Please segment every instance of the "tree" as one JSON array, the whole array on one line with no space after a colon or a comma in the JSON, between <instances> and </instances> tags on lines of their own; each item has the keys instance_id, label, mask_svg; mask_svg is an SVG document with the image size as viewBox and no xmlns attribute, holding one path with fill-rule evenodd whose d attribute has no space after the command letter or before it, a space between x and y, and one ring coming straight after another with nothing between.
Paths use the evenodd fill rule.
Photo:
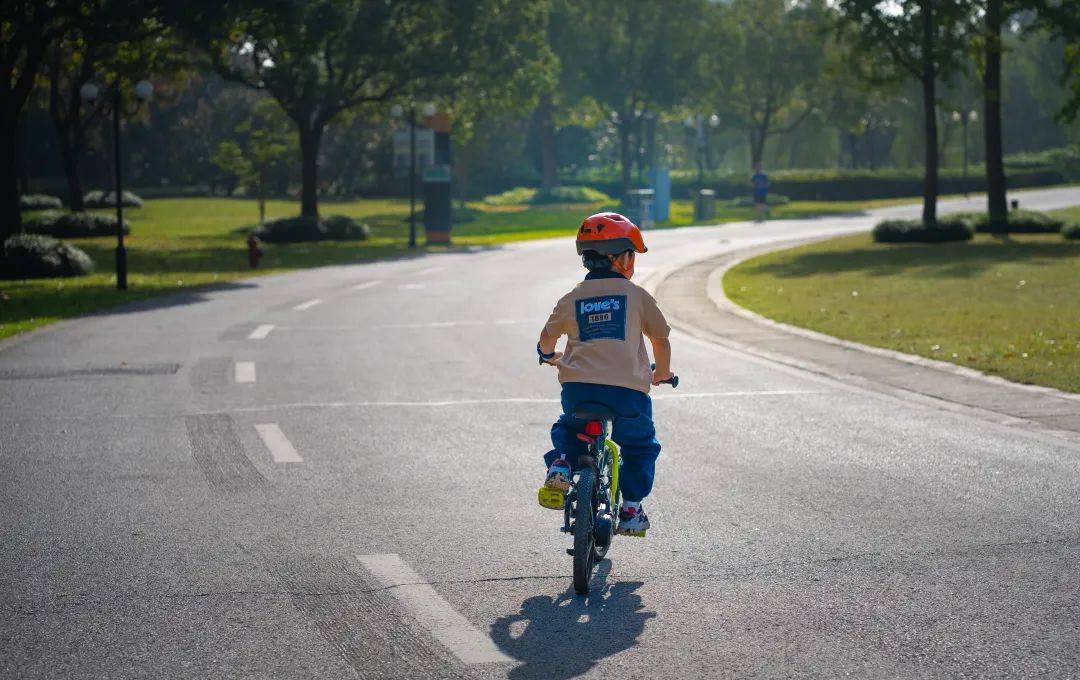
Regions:
<instances>
[{"instance_id":1,"label":"tree","mask_svg":"<svg viewBox=\"0 0 1080 680\"><path fill-rule=\"evenodd\" d=\"M921 85L924 128L924 179L922 220L928 225L936 224L936 205L938 193L938 140L936 107L937 103L936 88L938 77L955 68L962 50L963 29L966 9L960 0L898 0L886 3L875 0L841 0L838 4L845 36L856 51L868 59L870 70L864 74L870 80L879 82L914 77Z\"/></svg>"},{"instance_id":2,"label":"tree","mask_svg":"<svg viewBox=\"0 0 1080 680\"><path fill-rule=\"evenodd\" d=\"M296 135L289 127L278 105L273 100L264 99L257 102L252 118L239 126L237 132L248 135L247 154L248 170L244 179L245 186L255 191L258 201L260 225L265 221L265 202L271 173L282 168L286 157L294 154L296 147Z\"/></svg>"},{"instance_id":3,"label":"tree","mask_svg":"<svg viewBox=\"0 0 1080 680\"><path fill-rule=\"evenodd\" d=\"M249 177L252 171L252 164L245 158L239 144L231 140L220 142L211 155L211 162L217 169L227 196L231 196L242 182Z\"/></svg>"},{"instance_id":4,"label":"tree","mask_svg":"<svg viewBox=\"0 0 1080 680\"><path fill-rule=\"evenodd\" d=\"M715 16L712 26L716 39L709 41L707 49L713 64L705 75L711 104L724 120L744 130L747 135L752 167L762 162L769 137L792 132L814 109L817 96L813 89L822 76L823 41L820 32L824 10L814 2L791 3L786 0L734 0L729 6L716 5L711 8Z\"/></svg>"},{"instance_id":5,"label":"tree","mask_svg":"<svg viewBox=\"0 0 1080 680\"><path fill-rule=\"evenodd\" d=\"M494 46L481 43L496 40L501 46L533 42L538 27L523 21L516 6L535 4L512 0L446 0L386 2L371 0L315 0L299 3L238 3L222 34L230 37L211 41L211 55L215 67L224 77L270 93L297 126L301 159L301 215L318 218L319 152L324 131L341 113L365 105L382 104L407 93L437 95L463 74L498 70L504 73L522 67L515 50L504 50L501 59L481 64L476 57Z\"/></svg>"},{"instance_id":6,"label":"tree","mask_svg":"<svg viewBox=\"0 0 1080 680\"><path fill-rule=\"evenodd\" d=\"M666 3L617 0L592 0L588 2L563 2L553 11L551 32L555 51L562 63L565 87L573 96L591 99L617 131L621 172L621 187L624 192L630 187L632 159L636 145L630 142L646 114L673 106L688 95L687 79L699 54L700 18L706 4L697 0L680 0Z\"/></svg>"},{"instance_id":7,"label":"tree","mask_svg":"<svg viewBox=\"0 0 1080 680\"><path fill-rule=\"evenodd\" d=\"M19 202L17 148L18 130L24 109L44 68L50 50L77 30L92 22L114 41L118 41L143 22L161 14L161 4L148 0L10 0L4 3L3 19L0 23L0 241L22 229Z\"/></svg>"}]
</instances>

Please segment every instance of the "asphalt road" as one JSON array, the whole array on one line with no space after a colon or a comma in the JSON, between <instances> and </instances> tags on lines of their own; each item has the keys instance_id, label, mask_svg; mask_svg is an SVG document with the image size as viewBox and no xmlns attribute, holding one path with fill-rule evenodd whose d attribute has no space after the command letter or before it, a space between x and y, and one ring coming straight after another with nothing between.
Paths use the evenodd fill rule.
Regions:
<instances>
[{"instance_id":1,"label":"asphalt road","mask_svg":"<svg viewBox=\"0 0 1080 680\"><path fill-rule=\"evenodd\" d=\"M589 599L574 597L558 515L535 505L548 429L558 411L555 372L535 365L534 340L552 304L583 273L568 239L275 276L159 300L67 323L0 351L0 678L603 677L1075 677L1080 675L1080 588L1077 584L1080 448L971 417L860 390L675 334L673 343L680 390L657 389L655 413L662 450L654 496L645 503L654 525L646 540L620 538L601 565ZM745 224L648 233L650 253L639 260L643 279L720 251L772 240L867 229L874 216ZM1080 188L1024 193L1026 208L1080 204Z\"/></svg>"}]
</instances>

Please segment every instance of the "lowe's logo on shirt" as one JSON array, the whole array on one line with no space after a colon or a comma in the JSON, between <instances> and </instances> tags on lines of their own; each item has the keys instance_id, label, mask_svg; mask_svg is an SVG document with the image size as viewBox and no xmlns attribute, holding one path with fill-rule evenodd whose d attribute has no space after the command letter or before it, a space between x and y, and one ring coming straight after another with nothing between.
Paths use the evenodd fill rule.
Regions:
<instances>
[{"instance_id":1,"label":"lowe's logo on shirt","mask_svg":"<svg viewBox=\"0 0 1080 680\"><path fill-rule=\"evenodd\" d=\"M600 339L607 339L626 340L626 295L611 295L584 299L576 301L576 318L578 326L580 341L585 342Z\"/></svg>"}]
</instances>

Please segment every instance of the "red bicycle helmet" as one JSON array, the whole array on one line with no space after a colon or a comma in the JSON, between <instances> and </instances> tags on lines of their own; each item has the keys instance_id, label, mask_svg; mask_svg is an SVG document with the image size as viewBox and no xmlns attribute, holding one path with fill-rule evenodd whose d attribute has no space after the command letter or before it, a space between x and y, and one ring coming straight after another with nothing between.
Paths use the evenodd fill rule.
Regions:
<instances>
[{"instance_id":1,"label":"red bicycle helmet","mask_svg":"<svg viewBox=\"0 0 1080 680\"><path fill-rule=\"evenodd\" d=\"M630 249L642 254L647 252L641 231L635 224L623 215L611 211L588 216L581 224L576 241L576 248L579 255L586 251L595 251L604 255L618 255Z\"/></svg>"}]
</instances>

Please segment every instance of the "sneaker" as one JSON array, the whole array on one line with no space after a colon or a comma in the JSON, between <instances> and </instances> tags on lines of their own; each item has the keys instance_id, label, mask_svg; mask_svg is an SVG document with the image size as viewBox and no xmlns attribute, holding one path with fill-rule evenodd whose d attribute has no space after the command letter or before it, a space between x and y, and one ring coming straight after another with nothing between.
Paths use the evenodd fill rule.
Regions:
<instances>
[{"instance_id":1,"label":"sneaker","mask_svg":"<svg viewBox=\"0 0 1080 680\"><path fill-rule=\"evenodd\" d=\"M563 457L554 461L550 467L544 483L538 490L537 496L539 505L548 509L561 510L565 507L566 494L570 487L572 472L569 464Z\"/></svg>"},{"instance_id":2,"label":"sneaker","mask_svg":"<svg viewBox=\"0 0 1080 680\"><path fill-rule=\"evenodd\" d=\"M548 471L544 485L547 488L557 489L565 492L570 489L572 473L570 464L565 459L560 457L553 462Z\"/></svg>"},{"instance_id":3,"label":"sneaker","mask_svg":"<svg viewBox=\"0 0 1080 680\"><path fill-rule=\"evenodd\" d=\"M616 531L617 534L639 537L644 537L650 525L649 521L643 509L639 505L637 508L624 506L620 509L618 525Z\"/></svg>"}]
</instances>

